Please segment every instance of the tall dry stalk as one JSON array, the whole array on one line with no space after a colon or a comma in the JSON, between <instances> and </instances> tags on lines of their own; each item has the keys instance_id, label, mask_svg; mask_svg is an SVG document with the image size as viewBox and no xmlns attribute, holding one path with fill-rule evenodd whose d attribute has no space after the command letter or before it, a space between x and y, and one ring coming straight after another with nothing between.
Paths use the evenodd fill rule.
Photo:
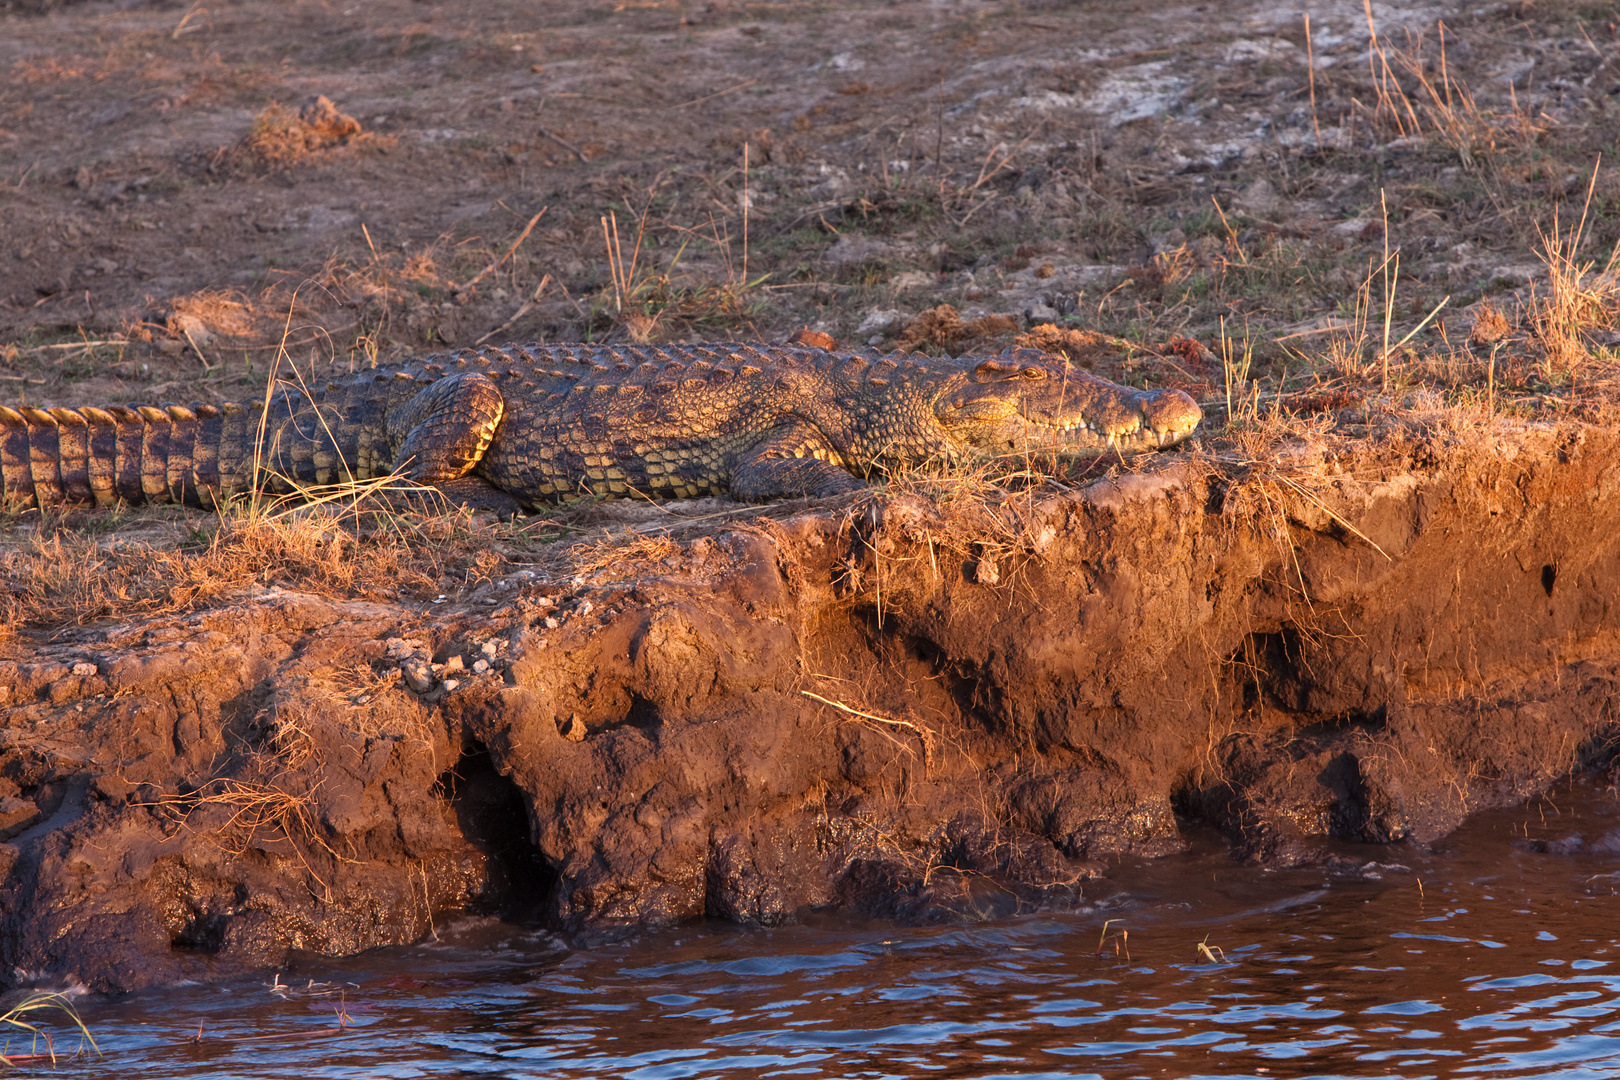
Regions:
<instances>
[{"instance_id":1,"label":"tall dry stalk","mask_svg":"<svg viewBox=\"0 0 1620 1080\"><path fill-rule=\"evenodd\" d=\"M1304 31L1307 54L1310 105L1314 132L1318 153L1322 152L1323 146L1316 101L1316 87L1314 53L1309 12L1303 13Z\"/></svg>"},{"instance_id":2,"label":"tall dry stalk","mask_svg":"<svg viewBox=\"0 0 1620 1080\"><path fill-rule=\"evenodd\" d=\"M742 209L743 244L741 281L745 288L748 278L749 238L749 215L750 207L749 184L749 143L745 141L743 149L743 170L742 174L743 186Z\"/></svg>"},{"instance_id":3,"label":"tall dry stalk","mask_svg":"<svg viewBox=\"0 0 1620 1080\"><path fill-rule=\"evenodd\" d=\"M1391 327L1399 275L1399 248L1393 254L1393 269L1391 256L1387 201L1385 191L1380 188L1380 202L1382 215L1384 260L1381 268L1384 278L1383 347L1381 354L1382 390L1387 393L1389 386L1388 363L1389 359Z\"/></svg>"}]
</instances>

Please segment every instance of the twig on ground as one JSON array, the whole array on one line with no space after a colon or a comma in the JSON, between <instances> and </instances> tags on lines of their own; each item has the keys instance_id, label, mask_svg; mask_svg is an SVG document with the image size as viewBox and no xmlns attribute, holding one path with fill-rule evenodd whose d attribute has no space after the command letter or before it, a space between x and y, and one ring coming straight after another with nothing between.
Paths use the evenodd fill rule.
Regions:
<instances>
[{"instance_id":1,"label":"twig on ground","mask_svg":"<svg viewBox=\"0 0 1620 1080\"><path fill-rule=\"evenodd\" d=\"M537 129L537 133L542 137L557 144L575 155L581 163L589 164L589 160L583 150L547 129L542 127Z\"/></svg>"},{"instance_id":2,"label":"twig on ground","mask_svg":"<svg viewBox=\"0 0 1620 1080\"><path fill-rule=\"evenodd\" d=\"M755 84L759 79L754 78L708 95L687 101L670 107L672 109L681 109L706 102L719 97Z\"/></svg>"},{"instance_id":3,"label":"twig on ground","mask_svg":"<svg viewBox=\"0 0 1620 1080\"><path fill-rule=\"evenodd\" d=\"M552 279L548 272L543 276L541 281L528 299L518 309L514 314L497 327L476 340L474 345L480 345L506 331L527 313L539 300L543 292Z\"/></svg>"},{"instance_id":4,"label":"twig on ground","mask_svg":"<svg viewBox=\"0 0 1620 1080\"><path fill-rule=\"evenodd\" d=\"M549 206L544 206L532 216L521 233L504 255L499 259L493 261L469 281L459 286L452 286L451 292L463 292L471 288L497 269L514 255L519 246L525 241L541 218L548 210Z\"/></svg>"},{"instance_id":5,"label":"twig on ground","mask_svg":"<svg viewBox=\"0 0 1620 1080\"><path fill-rule=\"evenodd\" d=\"M196 342L189 330L182 328L182 333L204 366L205 371L212 372L213 366L208 360Z\"/></svg>"}]
</instances>

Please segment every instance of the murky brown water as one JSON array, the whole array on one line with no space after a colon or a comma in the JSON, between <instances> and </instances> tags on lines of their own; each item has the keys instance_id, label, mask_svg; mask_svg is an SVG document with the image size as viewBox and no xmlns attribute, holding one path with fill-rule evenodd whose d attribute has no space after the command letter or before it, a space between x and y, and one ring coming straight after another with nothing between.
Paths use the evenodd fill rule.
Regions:
<instances>
[{"instance_id":1,"label":"murky brown water","mask_svg":"<svg viewBox=\"0 0 1620 1080\"><path fill-rule=\"evenodd\" d=\"M966 926L900 929L835 919L765 931L704 924L625 944L572 952L550 936L471 919L440 928L440 941L336 962L314 960L271 983L192 986L82 1005L106 1057L71 1066L75 1075L285 1077L631 1077L640 1080L743 1076L874 1077L1380 1076L1620 1077L1620 806L1613 793L1576 783L1531 806L1482 815L1430 853L1407 846L1341 849L1364 864L1362 872L1262 871L1235 866L1213 839L1186 856L1122 867L1092 890L1095 910ZM1105 919L1127 928L1130 958L1097 948ZM1205 938L1227 961L1210 963L1196 949Z\"/></svg>"}]
</instances>

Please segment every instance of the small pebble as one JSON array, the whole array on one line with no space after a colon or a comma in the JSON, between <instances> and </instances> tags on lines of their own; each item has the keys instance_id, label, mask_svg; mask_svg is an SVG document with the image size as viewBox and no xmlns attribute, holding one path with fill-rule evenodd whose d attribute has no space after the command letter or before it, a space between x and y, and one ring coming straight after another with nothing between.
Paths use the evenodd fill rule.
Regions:
<instances>
[{"instance_id":1,"label":"small pebble","mask_svg":"<svg viewBox=\"0 0 1620 1080\"><path fill-rule=\"evenodd\" d=\"M548 617L544 620L545 626L549 629L554 629L558 628L559 624L558 620L553 617Z\"/></svg>"},{"instance_id":2,"label":"small pebble","mask_svg":"<svg viewBox=\"0 0 1620 1080\"><path fill-rule=\"evenodd\" d=\"M393 660L402 660L408 657L416 650L422 648L422 642L417 639L403 639L395 637L387 639L386 646L386 655Z\"/></svg>"},{"instance_id":3,"label":"small pebble","mask_svg":"<svg viewBox=\"0 0 1620 1080\"><path fill-rule=\"evenodd\" d=\"M481 650L485 657L492 658L496 656L498 649L495 642L491 641L483 644Z\"/></svg>"},{"instance_id":4,"label":"small pebble","mask_svg":"<svg viewBox=\"0 0 1620 1080\"><path fill-rule=\"evenodd\" d=\"M490 666L489 660L481 658L475 661L471 669L476 673L481 674L488 671Z\"/></svg>"},{"instance_id":5,"label":"small pebble","mask_svg":"<svg viewBox=\"0 0 1620 1080\"><path fill-rule=\"evenodd\" d=\"M98 671L96 664L81 661L74 664L71 670L73 675L83 677L88 677L96 675Z\"/></svg>"},{"instance_id":6,"label":"small pebble","mask_svg":"<svg viewBox=\"0 0 1620 1080\"><path fill-rule=\"evenodd\" d=\"M443 684L444 691L454 691L459 685L459 680L453 679L446 679Z\"/></svg>"},{"instance_id":7,"label":"small pebble","mask_svg":"<svg viewBox=\"0 0 1620 1080\"><path fill-rule=\"evenodd\" d=\"M413 691L420 694L428 692L432 688L434 680L431 671L427 665L419 661L411 661L402 666L401 673L408 687Z\"/></svg>"}]
</instances>

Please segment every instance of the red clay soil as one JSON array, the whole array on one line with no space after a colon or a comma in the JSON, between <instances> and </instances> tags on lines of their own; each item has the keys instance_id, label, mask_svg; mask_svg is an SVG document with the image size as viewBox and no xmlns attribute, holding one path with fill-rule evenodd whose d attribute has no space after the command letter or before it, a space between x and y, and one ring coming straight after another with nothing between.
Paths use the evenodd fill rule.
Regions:
<instances>
[{"instance_id":1,"label":"red clay soil","mask_svg":"<svg viewBox=\"0 0 1620 1080\"><path fill-rule=\"evenodd\" d=\"M1300 443L1262 471L1192 453L1078 490L884 492L721 528L695 539L631 545L603 569L550 579L511 577L444 605L339 602L270 588L194 613L63 633L0 669L9 691L0 739L0 969L114 989L282 964L294 949L336 954L418 938L435 910L477 904L590 938L705 915L769 924L821 907L922 922L1076 906L1111 856L1175 852L1191 823L1215 823L1241 860L1354 868L1330 841L1432 843L1478 809L1524 799L1580 766L1606 761L1617 730L1620 437L1579 424L1471 433L1444 419L1356 443Z\"/></svg>"}]
</instances>

